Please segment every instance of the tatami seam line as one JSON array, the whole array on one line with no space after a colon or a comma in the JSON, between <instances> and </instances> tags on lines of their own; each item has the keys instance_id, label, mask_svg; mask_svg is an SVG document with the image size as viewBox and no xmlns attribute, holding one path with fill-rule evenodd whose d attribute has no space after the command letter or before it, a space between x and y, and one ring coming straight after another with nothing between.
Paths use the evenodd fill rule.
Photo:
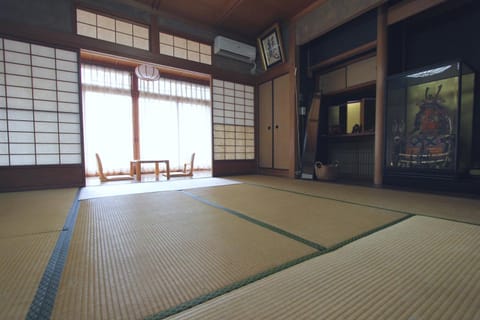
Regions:
<instances>
[{"instance_id":1,"label":"tatami seam line","mask_svg":"<svg viewBox=\"0 0 480 320\"><path fill-rule=\"evenodd\" d=\"M247 285L266 277L306 261L312 259L339 249L344 246L362 238L402 222L414 216L413 214L409 214L404 217L402 217L389 223L368 231L337 244L331 247L322 249L310 254L272 268L227 286L191 300L174 307L165 310L157 314L146 317L145 320L161 320L173 315L184 311L206 302L229 292ZM283 230L279 229L235 211L224 207L183 190L180 191L203 203L223 210L229 213L256 224L260 223L261 226L273 231L278 232L269 228L272 227L279 230ZM279 233L296 240L303 239L285 231ZM308 240L304 239L305 241L309 242Z\"/></svg>"},{"instance_id":2,"label":"tatami seam line","mask_svg":"<svg viewBox=\"0 0 480 320\"><path fill-rule=\"evenodd\" d=\"M419 216L423 216L447 221L454 222L462 223L470 225L480 226L480 223L470 222L457 219L435 216L425 213L416 213L388 208L356 202L329 197L291 190L279 188L262 184L249 182L242 182L241 183L254 186L280 191L312 197L317 198L328 200L337 201L343 203L355 205L387 211L409 215Z\"/></svg>"},{"instance_id":3,"label":"tatami seam line","mask_svg":"<svg viewBox=\"0 0 480 320\"><path fill-rule=\"evenodd\" d=\"M316 257L322 255L323 251L317 251L308 255L301 257L259 273L255 275L251 276L222 288L196 298L171 308L165 310L157 314L146 317L145 320L160 320L194 307L215 298L252 283L266 277L288 268Z\"/></svg>"},{"instance_id":4,"label":"tatami seam line","mask_svg":"<svg viewBox=\"0 0 480 320\"><path fill-rule=\"evenodd\" d=\"M49 320L52 313L59 284L66 260L73 231L79 207L79 194L80 190L78 190L75 197L73 204L68 214L63 228L60 233L53 251L36 292L26 317L27 320Z\"/></svg>"},{"instance_id":5,"label":"tatami seam line","mask_svg":"<svg viewBox=\"0 0 480 320\"><path fill-rule=\"evenodd\" d=\"M306 239L289 232L285 230L251 217L247 215L234 210L228 208L214 202L208 200L184 190L180 191L196 200L211 206L219 209L233 215L267 229L302 243L313 248L317 250L322 251L326 250L327 248L319 244Z\"/></svg>"}]
</instances>

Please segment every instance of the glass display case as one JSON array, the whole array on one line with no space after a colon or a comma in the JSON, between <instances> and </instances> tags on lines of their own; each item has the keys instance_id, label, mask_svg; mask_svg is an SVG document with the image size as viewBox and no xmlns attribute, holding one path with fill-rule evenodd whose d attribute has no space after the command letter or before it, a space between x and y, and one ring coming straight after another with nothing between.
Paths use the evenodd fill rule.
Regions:
<instances>
[{"instance_id":1,"label":"glass display case","mask_svg":"<svg viewBox=\"0 0 480 320\"><path fill-rule=\"evenodd\" d=\"M474 91L474 73L470 67L460 61L454 61L392 76L387 79L385 137L385 163L386 175L390 171L401 173L461 174L469 169L471 161Z\"/></svg>"}]
</instances>

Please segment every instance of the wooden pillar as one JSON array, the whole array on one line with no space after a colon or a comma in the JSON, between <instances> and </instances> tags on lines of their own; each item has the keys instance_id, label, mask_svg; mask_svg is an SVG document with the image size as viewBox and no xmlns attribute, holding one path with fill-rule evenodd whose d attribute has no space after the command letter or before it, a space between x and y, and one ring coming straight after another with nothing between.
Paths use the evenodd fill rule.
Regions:
<instances>
[{"instance_id":1,"label":"wooden pillar","mask_svg":"<svg viewBox=\"0 0 480 320\"><path fill-rule=\"evenodd\" d=\"M383 182L384 143L385 132L384 123L385 93L386 86L387 64L387 9L386 5L383 5L378 8L377 25L377 59L376 63L377 67L376 76L376 110L375 129L374 174L374 186L381 186Z\"/></svg>"}]
</instances>

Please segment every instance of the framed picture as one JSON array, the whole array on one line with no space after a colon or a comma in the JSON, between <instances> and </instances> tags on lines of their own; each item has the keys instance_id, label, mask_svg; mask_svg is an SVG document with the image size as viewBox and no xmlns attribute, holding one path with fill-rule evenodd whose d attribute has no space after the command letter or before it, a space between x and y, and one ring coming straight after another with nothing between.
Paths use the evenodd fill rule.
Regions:
<instances>
[{"instance_id":1,"label":"framed picture","mask_svg":"<svg viewBox=\"0 0 480 320\"><path fill-rule=\"evenodd\" d=\"M276 24L262 34L257 40L263 63L265 70L277 64L284 62L284 56L279 25Z\"/></svg>"}]
</instances>

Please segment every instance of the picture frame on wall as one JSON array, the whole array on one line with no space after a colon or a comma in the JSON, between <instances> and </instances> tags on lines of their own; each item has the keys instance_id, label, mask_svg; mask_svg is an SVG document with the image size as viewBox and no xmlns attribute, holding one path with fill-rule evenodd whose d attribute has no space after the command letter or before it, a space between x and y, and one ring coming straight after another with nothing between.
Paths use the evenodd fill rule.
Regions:
<instances>
[{"instance_id":1,"label":"picture frame on wall","mask_svg":"<svg viewBox=\"0 0 480 320\"><path fill-rule=\"evenodd\" d=\"M263 33L257 38L257 42L262 59L263 65L265 70L266 70L277 64L283 63L285 60L280 30L279 24L275 24L270 28Z\"/></svg>"}]
</instances>

